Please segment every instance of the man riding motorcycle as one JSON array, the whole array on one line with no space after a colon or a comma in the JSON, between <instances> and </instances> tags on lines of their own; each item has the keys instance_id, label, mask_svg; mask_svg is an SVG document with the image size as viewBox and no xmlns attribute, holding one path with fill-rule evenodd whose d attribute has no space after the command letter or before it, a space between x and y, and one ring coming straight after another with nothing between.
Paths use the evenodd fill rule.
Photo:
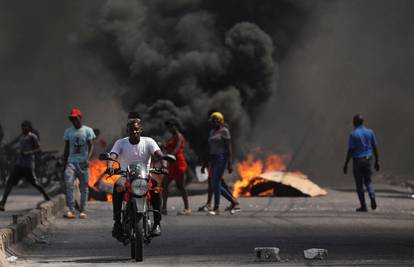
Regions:
<instances>
[{"instance_id":1,"label":"man riding motorcycle","mask_svg":"<svg viewBox=\"0 0 414 267\"><path fill-rule=\"evenodd\" d=\"M156 142L152 138L141 136L143 129L142 122L140 118L128 119L127 127L128 137L122 138L116 141L110 153L111 158L119 161L121 165L121 169L125 169L131 162L139 162L147 165L148 169L149 169L151 162L151 157L155 160L160 160L165 156L160 149ZM113 214L114 224L112 232L113 237L121 241L122 239L122 235L121 212L123 195L125 191L125 186L124 188L126 178L121 176L115 184L113 192ZM160 208L161 204L161 200L159 192L151 191L151 200L153 209L158 212L154 212L154 224L152 230L152 235L157 236L161 235L161 228L160 224L161 218ZM113 166L113 161L108 161L108 172L112 175L114 173Z\"/></svg>"}]
</instances>

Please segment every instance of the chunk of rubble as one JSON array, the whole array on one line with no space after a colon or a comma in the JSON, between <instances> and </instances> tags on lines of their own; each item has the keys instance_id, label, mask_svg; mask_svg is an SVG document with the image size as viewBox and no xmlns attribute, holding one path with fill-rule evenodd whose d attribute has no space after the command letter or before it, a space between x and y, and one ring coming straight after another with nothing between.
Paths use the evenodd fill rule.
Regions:
<instances>
[{"instance_id":1,"label":"chunk of rubble","mask_svg":"<svg viewBox=\"0 0 414 267\"><path fill-rule=\"evenodd\" d=\"M281 261L279 254L280 249L276 247L259 247L255 248L255 255L256 261L268 261L270 262Z\"/></svg>"},{"instance_id":2,"label":"chunk of rubble","mask_svg":"<svg viewBox=\"0 0 414 267\"><path fill-rule=\"evenodd\" d=\"M16 262L18 258L15 256L11 256L7 258L7 261L10 263L15 263Z\"/></svg>"},{"instance_id":3,"label":"chunk of rubble","mask_svg":"<svg viewBox=\"0 0 414 267\"><path fill-rule=\"evenodd\" d=\"M305 259L318 259L322 260L327 258L328 256L328 250L319 248L310 248L312 249L308 249L304 250L304 255Z\"/></svg>"}]
</instances>

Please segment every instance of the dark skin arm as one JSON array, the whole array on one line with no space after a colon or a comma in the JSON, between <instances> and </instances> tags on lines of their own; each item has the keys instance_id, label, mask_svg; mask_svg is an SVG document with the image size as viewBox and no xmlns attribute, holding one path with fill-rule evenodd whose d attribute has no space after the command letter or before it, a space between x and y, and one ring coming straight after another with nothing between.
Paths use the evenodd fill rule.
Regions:
<instances>
[{"instance_id":1,"label":"dark skin arm","mask_svg":"<svg viewBox=\"0 0 414 267\"><path fill-rule=\"evenodd\" d=\"M202 173L204 174L205 173L205 169L206 169L209 163L209 157L207 156L206 160L202 163L201 172ZM209 155L209 149L207 152L207 155Z\"/></svg>"},{"instance_id":2,"label":"dark skin arm","mask_svg":"<svg viewBox=\"0 0 414 267\"><path fill-rule=\"evenodd\" d=\"M161 159L164 155L164 154L161 150L157 150L156 152L155 150L153 157L155 161L161 160Z\"/></svg>"},{"instance_id":3,"label":"dark skin arm","mask_svg":"<svg viewBox=\"0 0 414 267\"><path fill-rule=\"evenodd\" d=\"M347 174L348 165L352 155L352 150L350 149L348 149L346 157L345 162L343 169L343 173L346 174Z\"/></svg>"},{"instance_id":4,"label":"dark skin arm","mask_svg":"<svg viewBox=\"0 0 414 267\"><path fill-rule=\"evenodd\" d=\"M374 167L376 171L379 171L380 170L379 159L379 155L377 147L374 143L372 146L375 159Z\"/></svg>"},{"instance_id":5,"label":"dark skin arm","mask_svg":"<svg viewBox=\"0 0 414 267\"><path fill-rule=\"evenodd\" d=\"M114 170L113 167L114 161L112 161L108 160L107 163L107 170L109 174L109 175L113 175L114 174ZM119 156L115 153L110 153L110 158L112 158L114 160L118 160Z\"/></svg>"},{"instance_id":6,"label":"dark skin arm","mask_svg":"<svg viewBox=\"0 0 414 267\"><path fill-rule=\"evenodd\" d=\"M5 148L9 148L13 147L17 142L18 144L19 139L21 135L19 135L10 142L5 145Z\"/></svg>"},{"instance_id":7,"label":"dark skin arm","mask_svg":"<svg viewBox=\"0 0 414 267\"><path fill-rule=\"evenodd\" d=\"M153 157L155 161L157 161L161 159L164 155L164 153L160 150L158 150L154 152ZM114 161L109 161L107 162L108 170L114 169L113 168ZM110 153L110 157L114 160L116 160L118 159L118 155L115 153Z\"/></svg>"},{"instance_id":8,"label":"dark skin arm","mask_svg":"<svg viewBox=\"0 0 414 267\"><path fill-rule=\"evenodd\" d=\"M69 154L69 141L65 141L64 153L63 156L64 166L66 166Z\"/></svg>"},{"instance_id":9,"label":"dark skin arm","mask_svg":"<svg viewBox=\"0 0 414 267\"><path fill-rule=\"evenodd\" d=\"M229 173L232 173L233 171L233 167L232 163L233 159L232 151L231 140L226 140L226 144L228 155L229 155L228 164L227 168Z\"/></svg>"},{"instance_id":10,"label":"dark skin arm","mask_svg":"<svg viewBox=\"0 0 414 267\"><path fill-rule=\"evenodd\" d=\"M92 156L93 152L94 146L92 142L92 140L88 140L87 142L88 146L88 156L87 163L89 166L89 162Z\"/></svg>"}]
</instances>

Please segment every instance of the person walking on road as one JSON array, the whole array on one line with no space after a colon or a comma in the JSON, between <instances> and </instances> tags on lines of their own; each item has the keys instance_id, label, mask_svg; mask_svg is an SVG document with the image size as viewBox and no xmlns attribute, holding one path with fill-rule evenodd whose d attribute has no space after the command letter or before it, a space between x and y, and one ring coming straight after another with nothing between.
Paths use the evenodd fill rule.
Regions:
<instances>
[{"instance_id":1,"label":"person walking on road","mask_svg":"<svg viewBox=\"0 0 414 267\"><path fill-rule=\"evenodd\" d=\"M208 160L204 163L201 171L204 173L207 166L209 166L211 174L211 181L214 194L214 209L207 212L210 215L219 215L220 196L221 192L227 200L231 202L231 208L230 210L233 214L235 210L239 210L238 202L234 199L232 195L221 186L221 180L226 168L230 174L233 170L232 165L232 157L231 138L230 131L224 125L224 116L219 112L214 112L209 116L209 121L211 125L211 129L208 140L209 154Z\"/></svg>"},{"instance_id":2,"label":"person walking on road","mask_svg":"<svg viewBox=\"0 0 414 267\"><path fill-rule=\"evenodd\" d=\"M209 167L207 168L208 178L207 201L206 204L205 204L198 208L198 211L203 212L207 212L211 210L212 209L211 205L213 194L213 189L211 176L211 168ZM232 211L235 206L237 208L235 209L239 209L238 205L234 206L232 203L235 202L237 203L236 199L234 198L230 189L222 176L221 178L221 195L224 197L231 195L233 200L229 206L224 210L228 211ZM208 113L208 117L206 118L210 119L210 115L217 111L211 109ZM229 126L228 124L224 122L223 125L226 128L230 130Z\"/></svg>"},{"instance_id":3,"label":"person walking on road","mask_svg":"<svg viewBox=\"0 0 414 267\"><path fill-rule=\"evenodd\" d=\"M177 187L180 192L184 202L184 209L176 214L179 215L190 215L191 211L189 207L188 195L187 191L185 187L185 174L187 170L187 163L185 159L184 154L185 140L182 134L179 130L179 122L175 119L170 119L165 122L165 124L168 130L173 136L167 141L166 146L166 153L176 156L176 161L168 164L168 175L163 180L162 185L163 189L162 193L163 199L162 213L167 215L167 211L168 187L172 180L175 180Z\"/></svg>"},{"instance_id":4,"label":"person walking on road","mask_svg":"<svg viewBox=\"0 0 414 267\"><path fill-rule=\"evenodd\" d=\"M13 170L7 182L4 194L2 199L0 202L0 211L4 211L6 202L8 197L12 190L13 186L17 185L17 184L22 177L39 191L43 196L46 201L50 199L47 193L41 186L37 179L34 171L35 169L35 154L40 151L40 146L39 141L37 135L32 132L33 128L31 122L26 120L22 122L21 126L22 134L18 137L19 147L20 152Z\"/></svg>"},{"instance_id":5,"label":"person walking on road","mask_svg":"<svg viewBox=\"0 0 414 267\"><path fill-rule=\"evenodd\" d=\"M380 169L378 152L376 138L373 130L367 128L363 125L364 121L363 117L357 113L353 119L354 130L351 133L349 139L349 145L343 170L344 174L347 174L348 164L351 158L353 159L353 173L356 185L356 190L360 203L360 207L355 210L359 212L366 212L367 208L365 200L364 184L366 188L371 202L371 207L374 211L377 207L375 196L375 193L371 178L372 174L372 154L375 158L374 167L377 172Z\"/></svg>"},{"instance_id":6,"label":"person walking on road","mask_svg":"<svg viewBox=\"0 0 414 267\"><path fill-rule=\"evenodd\" d=\"M66 218L72 219L76 217L75 213L74 184L76 178L80 179L79 180L80 193L81 195L79 209L80 213L79 218L84 219L88 218L85 212L86 204L88 197L89 167L89 161L93 152L93 145L92 141L95 137L95 135L92 128L82 125L82 114L80 110L74 107L70 112L69 119L74 126L65 130L64 135L65 144L64 153L64 161L65 167L64 176L66 191L66 199L68 210L65 214Z\"/></svg>"}]
</instances>

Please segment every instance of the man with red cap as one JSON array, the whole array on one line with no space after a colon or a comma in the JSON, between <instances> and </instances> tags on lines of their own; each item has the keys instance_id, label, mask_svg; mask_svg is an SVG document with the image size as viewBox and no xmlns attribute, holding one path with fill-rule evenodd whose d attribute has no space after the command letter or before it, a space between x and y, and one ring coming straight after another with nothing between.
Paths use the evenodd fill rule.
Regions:
<instances>
[{"instance_id":1,"label":"man with red cap","mask_svg":"<svg viewBox=\"0 0 414 267\"><path fill-rule=\"evenodd\" d=\"M74 182L77 177L80 183L79 182L81 196L79 208L80 213L78 218L85 219L87 218L85 211L88 194L89 168L89 163L93 150L93 145L92 141L95 137L95 135L92 128L82 125L82 114L80 110L74 107L70 112L69 119L74 126L65 130L64 135L65 144L64 153L64 158L65 168L64 177L66 188L66 198L68 209L64 217L71 219L75 218L75 202L73 194L74 188Z\"/></svg>"}]
</instances>

